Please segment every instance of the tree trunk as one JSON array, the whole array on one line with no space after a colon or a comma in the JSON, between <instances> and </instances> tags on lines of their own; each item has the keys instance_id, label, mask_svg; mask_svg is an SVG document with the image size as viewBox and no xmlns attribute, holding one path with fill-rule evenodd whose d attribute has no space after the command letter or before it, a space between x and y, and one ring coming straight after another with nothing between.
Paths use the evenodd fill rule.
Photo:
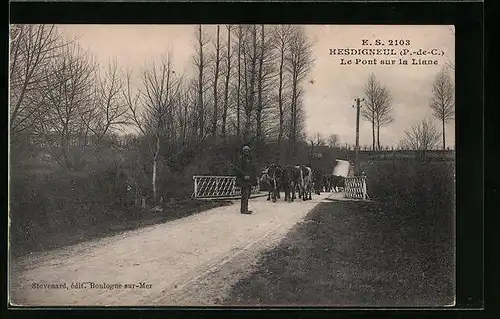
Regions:
<instances>
[{"instance_id":1,"label":"tree trunk","mask_svg":"<svg viewBox=\"0 0 500 319\"><path fill-rule=\"evenodd\" d=\"M240 117L241 113L240 95L241 87L241 49L242 31L242 27L240 24L238 27L238 38L239 36L238 43L238 72L237 93L237 136L240 137L241 135L241 129L240 131L241 123Z\"/></svg>"},{"instance_id":2,"label":"tree trunk","mask_svg":"<svg viewBox=\"0 0 500 319\"><path fill-rule=\"evenodd\" d=\"M65 168L69 169L69 170L73 169L70 157L70 139L69 122L70 121L66 120L63 127L62 132L60 136L61 140L61 146L62 156L64 163Z\"/></svg>"},{"instance_id":3,"label":"tree trunk","mask_svg":"<svg viewBox=\"0 0 500 319\"><path fill-rule=\"evenodd\" d=\"M248 131L247 124L249 125L247 118L249 118L248 112L249 112L250 105L249 100L249 91L250 91L248 82L249 80L248 73L249 75L247 57L248 54L245 51L243 54L243 75L244 97L244 103L243 107L244 111L244 116L243 120L244 120L242 136L243 141L246 141L248 136Z\"/></svg>"},{"instance_id":4,"label":"tree trunk","mask_svg":"<svg viewBox=\"0 0 500 319\"><path fill-rule=\"evenodd\" d=\"M183 128L183 135L182 144L185 145L186 145L187 139L188 116L188 101L186 101L184 106L183 123L184 123Z\"/></svg>"},{"instance_id":5,"label":"tree trunk","mask_svg":"<svg viewBox=\"0 0 500 319\"><path fill-rule=\"evenodd\" d=\"M204 62L203 49L202 32L202 28L200 24L199 29L199 55L200 53L199 60L200 58L199 65L198 88L198 101L199 107L198 105L199 127L199 141L203 140L204 136L204 116L203 93L203 80Z\"/></svg>"},{"instance_id":6,"label":"tree trunk","mask_svg":"<svg viewBox=\"0 0 500 319\"><path fill-rule=\"evenodd\" d=\"M66 168L70 170L73 168L72 165L71 161L69 157L69 147L70 149L69 142L69 137L67 136L63 136L61 146L63 147L61 147L63 158Z\"/></svg>"},{"instance_id":7,"label":"tree trunk","mask_svg":"<svg viewBox=\"0 0 500 319\"><path fill-rule=\"evenodd\" d=\"M262 24L261 29L261 47L259 60L258 77L258 94L257 111L256 122L257 120L256 127L256 134L259 139L263 138L262 137L262 121L263 103L262 99L263 81L263 68L265 41L264 27Z\"/></svg>"},{"instance_id":8,"label":"tree trunk","mask_svg":"<svg viewBox=\"0 0 500 319\"><path fill-rule=\"evenodd\" d=\"M294 158L297 154L297 149L296 140L297 142L296 130L297 104L297 81L295 75L294 76L292 82L292 91L291 112L291 139L292 155Z\"/></svg>"},{"instance_id":9,"label":"tree trunk","mask_svg":"<svg viewBox=\"0 0 500 319\"><path fill-rule=\"evenodd\" d=\"M223 115L222 122L221 134L223 139L225 140L226 136L226 129L228 101L229 81L230 77L231 65L231 32L231 28L232 27L228 26L228 37L227 41L228 45L227 50L227 70L225 82L224 101Z\"/></svg>"},{"instance_id":10,"label":"tree trunk","mask_svg":"<svg viewBox=\"0 0 500 319\"><path fill-rule=\"evenodd\" d=\"M279 119L278 143L278 148L280 155L280 159L282 155L282 149L283 129L284 121L283 98L283 79L284 55L285 53L284 46L282 46L281 51L280 63L279 72L279 80L278 97Z\"/></svg>"},{"instance_id":11,"label":"tree trunk","mask_svg":"<svg viewBox=\"0 0 500 319\"><path fill-rule=\"evenodd\" d=\"M443 118L442 122L443 138L443 150L446 150L445 137L445 122Z\"/></svg>"},{"instance_id":12,"label":"tree trunk","mask_svg":"<svg viewBox=\"0 0 500 319\"><path fill-rule=\"evenodd\" d=\"M249 133L250 129L251 115L251 111L254 107L255 91L255 86L257 61L256 62L257 56L257 32L255 24L252 31L252 52L250 76L250 86L248 102L246 109L246 114L247 120L246 118L245 137L245 141L248 142Z\"/></svg>"},{"instance_id":13,"label":"tree trunk","mask_svg":"<svg viewBox=\"0 0 500 319\"><path fill-rule=\"evenodd\" d=\"M214 82L214 106L212 124L212 137L216 139L217 133L218 108L218 79L219 75L220 53L220 27L221 26L217 25L217 29L216 50L216 59L215 63Z\"/></svg>"},{"instance_id":14,"label":"tree trunk","mask_svg":"<svg viewBox=\"0 0 500 319\"><path fill-rule=\"evenodd\" d=\"M156 202L157 196L157 183L156 185L157 177L157 167L158 159L160 148L160 139L158 134L156 137L156 147L155 152L153 158L152 178L153 201L154 202Z\"/></svg>"},{"instance_id":15,"label":"tree trunk","mask_svg":"<svg viewBox=\"0 0 500 319\"><path fill-rule=\"evenodd\" d=\"M377 146L379 151L381 149L380 140L380 125L381 124L377 123Z\"/></svg>"},{"instance_id":16,"label":"tree trunk","mask_svg":"<svg viewBox=\"0 0 500 319\"><path fill-rule=\"evenodd\" d=\"M376 141L375 136L375 122L376 121L372 120L372 147L375 152L376 148L375 141ZM374 119L374 114L373 117Z\"/></svg>"}]
</instances>

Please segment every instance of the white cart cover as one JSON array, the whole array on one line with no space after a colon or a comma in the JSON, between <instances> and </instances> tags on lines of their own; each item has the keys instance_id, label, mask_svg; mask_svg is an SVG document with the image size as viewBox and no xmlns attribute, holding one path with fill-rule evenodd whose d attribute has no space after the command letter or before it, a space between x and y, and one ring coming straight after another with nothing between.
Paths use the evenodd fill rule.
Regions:
<instances>
[{"instance_id":1,"label":"white cart cover","mask_svg":"<svg viewBox=\"0 0 500 319\"><path fill-rule=\"evenodd\" d=\"M336 164L331 175L342 176L347 178L349 173L350 162L346 160L336 160Z\"/></svg>"}]
</instances>

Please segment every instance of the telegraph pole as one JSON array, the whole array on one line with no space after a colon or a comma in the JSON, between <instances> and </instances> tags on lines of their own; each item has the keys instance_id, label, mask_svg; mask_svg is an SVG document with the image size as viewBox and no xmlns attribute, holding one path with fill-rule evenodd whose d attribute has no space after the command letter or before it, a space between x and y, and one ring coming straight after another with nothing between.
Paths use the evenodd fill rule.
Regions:
<instances>
[{"instance_id":1,"label":"telegraph pole","mask_svg":"<svg viewBox=\"0 0 500 319\"><path fill-rule=\"evenodd\" d=\"M365 100L364 99L356 98L353 100L356 102L356 106L353 105L352 107L356 107L356 135L355 156L355 176L359 175L360 168L359 161L359 122L361 103Z\"/></svg>"}]
</instances>

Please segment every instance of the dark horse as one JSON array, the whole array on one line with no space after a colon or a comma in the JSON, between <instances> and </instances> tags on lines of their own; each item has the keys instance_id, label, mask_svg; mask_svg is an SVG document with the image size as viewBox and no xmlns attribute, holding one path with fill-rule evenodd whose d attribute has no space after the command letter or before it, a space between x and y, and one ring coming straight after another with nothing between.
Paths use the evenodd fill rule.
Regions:
<instances>
[{"instance_id":1,"label":"dark horse","mask_svg":"<svg viewBox=\"0 0 500 319\"><path fill-rule=\"evenodd\" d=\"M301 165L302 166L298 166L300 177L300 184L301 194L302 196L298 195L304 200L302 201L310 200L312 199L313 177L311 168L307 166Z\"/></svg>"},{"instance_id":2,"label":"dark horse","mask_svg":"<svg viewBox=\"0 0 500 319\"><path fill-rule=\"evenodd\" d=\"M318 169L314 169L312 170L313 178L313 186L314 190L317 195L320 195L323 190L323 176L322 172Z\"/></svg>"},{"instance_id":3,"label":"dark horse","mask_svg":"<svg viewBox=\"0 0 500 319\"><path fill-rule=\"evenodd\" d=\"M330 192L332 191L331 180L331 176L328 174L323 174L322 176L322 180L323 188L325 192Z\"/></svg>"},{"instance_id":4,"label":"dark horse","mask_svg":"<svg viewBox=\"0 0 500 319\"><path fill-rule=\"evenodd\" d=\"M292 202L297 198L295 195L296 189L298 192L298 198L301 198L301 181L300 177L301 175L300 168L296 166L290 165L284 166L282 180L283 187L285 194L285 201Z\"/></svg>"},{"instance_id":5,"label":"dark horse","mask_svg":"<svg viewBox=\"0 0 500 319\"><path fill-rule=\"evenodd\" d=\"M280 191L283 178L283 172L282 168L278 165L273 163L264 169L262 172L261 180L267 184L268 184L269 188L268 196L267 200L271 200L276 203L277 198L280 198Z\"/></svg>"}]
</instances>

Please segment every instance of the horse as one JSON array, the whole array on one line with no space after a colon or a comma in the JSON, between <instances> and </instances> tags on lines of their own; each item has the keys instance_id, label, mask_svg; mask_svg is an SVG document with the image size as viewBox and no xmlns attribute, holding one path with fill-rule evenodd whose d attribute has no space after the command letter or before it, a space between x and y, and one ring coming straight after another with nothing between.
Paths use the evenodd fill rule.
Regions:
<instances>
[{"instance_id":1,"label":"horse","mask_svg":"<svg viewBox=\"0 0 500 319\"><path fill-rule=\"evenodd\" d=\"M271 180L269 174L268 167L267 167L261 171L260 184L263 185L267 185L268 187L268 196L267 200L270 200L272 189L271 184Z\"/></svg>"},{"instance_id":2,"label":"horse","mask_svg":"<svg viewBox=\"0 0 500 319\"><path fill-rule=\"evenodd\" d=\"M283 175L282 179L283 183L283 187L285 192L285 201L292 202L296 199L295 193L298 189L298 197L301 198L300 187L300 170L296 166L290 165L286 165L283 170Z\"/></svg>"},{"instance_id":3,"label":"horse","mask_svg":"<svg viewBox=\"0 0 500 319\"><path fill-rule=\"evenodd\" d=\"M331 183L331 179L330 175L326 174L323 174L322 177L322 185L325 192L331 192L332 190Z\"/></svg>"},{"instance_id":4,"label":"horse","mask_svg":"<svg viewBox=\"0 0 500 319\"><path fill-rule=\"evenodd\" d=\"M268 173L270 181L270 184L271 194L273 202L275 202L277 198L280 198L280 192L282 181L282 174L283 176L282 168L277 164L271 164L268 168Z\"/></svg>"},{"instance_id":5,"label":"horse","mask_svg":"<svg viewBox=\"0 0 500 319\"><path fill-rule=\"evenodd\" d=\"M323 175L319 169L314 169L312 170L313 184L313 188L316 194L319 195L320 195L323 189Z\"/></svg>"},{"instance_id":6,"label":"horse","mask_svg":"<svg viewBox=\"0 0 500 319\"><path fill-rule=\"evenodd\" d=\"M283 173L284 175L283 168L278 164L273 164L273 165L270 171L271 175L272 175L276 182L276 187L275 191L277 199L281 198L280 193L283 188Z\"/></svg>"},{"instance_id":7,"label":"horse","mask_svg":"<svg viewBox=\"0 0 500 319\"><path fill-rule=\"evenodd\" d=\"M263 182L269 186L268 196L267 200L271 200L275 203L277 198L280 198L280 184L282 184L282 177L283 173L281 167L276 164L271 164L262 171L261 180Z\"/></svg>"},{"instance_id":8,"label":"horse","mask_svg":"<svg viewBox=\"0 0 500 319\"><path fill-rule=\"evenodd\" d=\"M299 169L300 175L300 182L301 196L298 197L302 197L303 201L310 200L312 199L312 172L311 168L303 165L299 166L295 166Z\"/></svg>"}]
</instances>

